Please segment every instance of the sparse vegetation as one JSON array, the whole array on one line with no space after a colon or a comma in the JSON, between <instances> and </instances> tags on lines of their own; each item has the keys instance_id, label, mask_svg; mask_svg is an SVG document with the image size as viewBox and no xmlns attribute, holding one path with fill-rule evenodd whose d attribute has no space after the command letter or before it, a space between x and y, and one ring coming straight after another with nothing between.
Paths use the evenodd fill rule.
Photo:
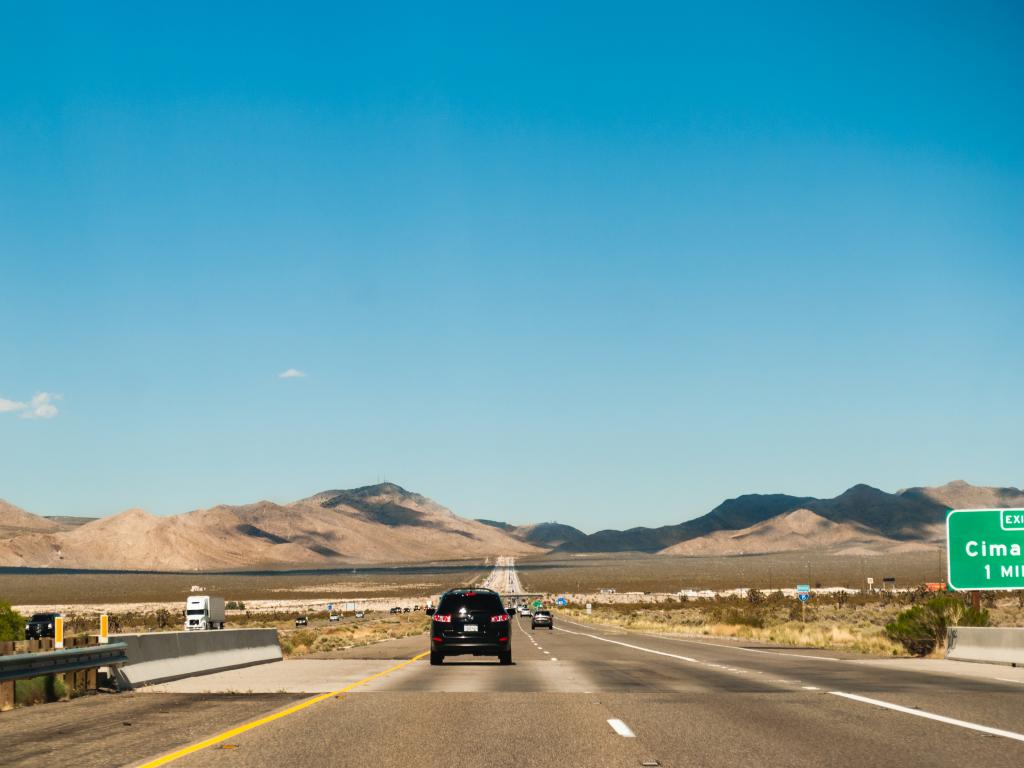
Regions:
<instances>
[{"instance_id":1,"label":"sparse vegetation","mask_svg":"<svg viewBox=\"0 0 1024 768\"><path fill-rule=\"evenodd\" d=\"M645 592L673 592L683 589L714 589L753 588L766 593L785 587L793 588L799 583L828 587L863 588L867 576L873 576L880 586L883 576L894 576L898 586L945 581L945 562L940 548L932 552L910 552L897 555L855 556L836 555L823 552L797 552L742 556L671 557L633 553L568 556L564 555L524 558L516 562L523 583L529 590L547 593L592 593L606 587L613 587L621 594L632 591Z\"/></svg>"},{"instance_id":2,"label":"sparse vegetation","mask_svg":"<svg viewBox=\"0 0 1024 768\"><path fill-rule=\"evenodd\" d=\"M11 604L0 600L0 641L15 641L24 639L25 618L11 608Z\"/></svg>"},{"instance_id":3,"label":"sparse vegetation","mask_svg":"<svg viewBox=\"0 0 1024 768\"><path fill-rule=\"evenodd\" d=\"M347 648L367 645L389 639L420 635L427 631L429 623L428 617L421 613L386 615L356 623L296 630L279 629L278 634L282 650L285 656L291 657L342 650Z\"/></svg>"},{"instance_id":4,"label":"sparse vegetation","mask_svg":"<svg viewBox=\"0 0 1024 768\"><path fill-rule=\"evenodd\" d=\"M932 643L923 653L930 653L936 646L935 637L943 637L947 624L989 621L989 616L974 616L959 596L929 594L922 590L896 594L816 594L805 611L806 621L801 621L801 608L797 601L778 592L732 597L674 601L657 605L638 603L595 605L589 618L578 604L570 604L564 612L576 620L609 624L635 630L745 639L778 644L841 650L887 656L920 652L920 647L907 645L901 639L912 634L895 634L889 631L905 614L930 617L924 625L931 628ZM1021 613L1016 596L997 599L996 624L1019 625ZM904 621L902 632L915 631Z\"/></svg>"},{"instance_id":5,"label":"sparse vegetation","mask_svg":"<svg viewBox=\"0 0 1024 768\"><path fill-rule=\"evenodd\" d=\"M57 701L66 697L66 687L58 675L45 675L22 680L15 681L15 706L26 706Z\"/></svg>"},{"instance_id":6,"label":"sparse vegetation","mask_svg":"<svg viewBox=\"0 0 1024 768\"><path fill-rule=\"evenodd\" d=\"M332 600L383 597L416 597L435 594L453 586L471 584L487 575L492 568L478 561L334 569L313 572L191 573L75 572L71 578L65 573L23 573L8 571L3 574L4 596L15 605L150 603L179 602L182 607L193 586L198 584L206 593L221 596L236 603L239 610L244 610L244 603L238 601L299 599L306 600Z\"/></svg>"},{"instance_id":7,"label":"sparse vegetation","mask_svg":"<svg viewBox=\"0 0 1024 768\"><path fill-rule=\"evenodd\" d=\"M915 605L901 613L884 627L886 636L900 644L912 655L923 656L928 655L944 645L948 626L989 626L989 614L987 610L977 610L966 604L962 597L951 595L939 595L920 605ZM995 599L993 595L988 601L991 606L995 608Z\"/></svg>"}]
</instances>

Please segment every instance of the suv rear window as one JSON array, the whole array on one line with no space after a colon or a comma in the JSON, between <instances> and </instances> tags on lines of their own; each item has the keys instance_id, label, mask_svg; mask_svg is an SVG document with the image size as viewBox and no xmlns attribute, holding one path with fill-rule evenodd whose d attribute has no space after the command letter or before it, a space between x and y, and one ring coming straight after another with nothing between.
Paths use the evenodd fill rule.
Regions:
<instances>
[{"instance_id":1,"label":"suv rear window","mask_svg":"<svg viewBox=\"0 0 1024 768\"><path fill-rule=\"evenodd\" d=\"M437 613L457 613L463 606L469 612L484 611L491 611L495 613L500 613L504 610L499 599L496 595L487 593L476 593L471 595L465 594L451 594L443 596L437 609Z\"/></svg>"},{"instance_id":2,"label":"suv rear window","mask_svg":"<svg viewBox=\"0 0 1024 768\"><path fill-rule=\"evenodd\" d=\"M50 622L54 619L54 614L34 614L30 620L30 622Z\"/></svg>"},{"instance_id":3,"label":"suv rear window","mask_svg":"<svg viewBox=\"0 0 1024 768\"><path fill-rule=\"evenodd\" d=\"M538 615L545 616L551 616L550 611L544 610L539 610L535 613Z\"/></svg>"}]
</instances>

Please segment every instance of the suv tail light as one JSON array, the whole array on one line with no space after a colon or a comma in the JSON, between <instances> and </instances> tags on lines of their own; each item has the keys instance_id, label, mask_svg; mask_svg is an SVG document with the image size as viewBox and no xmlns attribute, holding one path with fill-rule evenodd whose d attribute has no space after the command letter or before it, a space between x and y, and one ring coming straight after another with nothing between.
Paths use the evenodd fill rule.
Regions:
<instances>
[{"instance_id":1,"label":"suv tail light","mask_svg":"<svg viewBox=\"0 0 1024 768\"><path fill-rule=\"evenodd\" d=\"M505 613L492 616L490 620L493 623L501 622L505 622L509 621L509 616Z\"/></svg>"},{"instance_id":2,"label":"suv tail light","mask_svg":"<svg viewBox=\"0 0 1024 768\"><path fill-rule=\"evenodd\" d=\"M452 623L452 614L436 614L436 612L433 616L433 621L440 623Z\"/></svg>"}]
</instances>

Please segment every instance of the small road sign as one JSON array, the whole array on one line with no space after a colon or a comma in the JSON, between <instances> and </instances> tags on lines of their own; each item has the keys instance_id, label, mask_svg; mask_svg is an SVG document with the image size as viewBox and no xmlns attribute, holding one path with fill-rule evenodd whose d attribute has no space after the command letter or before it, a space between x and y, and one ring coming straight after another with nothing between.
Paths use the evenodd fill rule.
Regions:
<instances>
[{"instance_id":1,"label":"small road sign","mask_svg":"<svg viewBox=\"0 0 1024 768\"><path fill-rule=\"evenodd\" d=\"M800 592L802 593L799 593L798 597L801 602L805 602L809 600L809 593L805 592Z\"/></svg>"},{"instance_id":2,"label":"small road sign","mask_svg":"<svg viewBox=\"0 0 1024 768\"><path fill-rule=\"evenodd\" d=\"M798 593L810 593L810 586L807 584L798 584L796 588Z\"/></svg>"},{"instance_id":3,"label":"small road sign","mask_svg":"<svg viewBox=\"0 0 1024 768\"><path fill-rule=\"evenodd\" d=\"M543 604L541 600L534 600L532 604L534 608L540 608Z\"/></svg>"},{"instance_id":4,"label":"small road sign","mask_svg":"<svg viewBox=\"0 0 1024 768\"><path fill-rule=\"evenodd\" d=\"M333 611L333 603L328 603L327 606L327 610L329 611Z\"/></svg>"},{"instance_id":5,"label":"small road sign","mask_svg":"<svg viewBox=\"0 0 1024 768\"><path fill-rule=\"evenodd\" d=\"M556 603L558 606L563 607L567 605L567 599L564 597L561 597L557 598Z\"/></svg>"},{"instance_id":6,"label":"small road sign","mask_svg":"<svg viewBox=\"0 0 1024 768\"><path fill-rule=\"evenodd\" d=\"M950 510L947 515L947 542L948 586L950 590L1012 590L1024 588L1024 509L984 509L980 510Z\"/></svg>"}]
</instances>

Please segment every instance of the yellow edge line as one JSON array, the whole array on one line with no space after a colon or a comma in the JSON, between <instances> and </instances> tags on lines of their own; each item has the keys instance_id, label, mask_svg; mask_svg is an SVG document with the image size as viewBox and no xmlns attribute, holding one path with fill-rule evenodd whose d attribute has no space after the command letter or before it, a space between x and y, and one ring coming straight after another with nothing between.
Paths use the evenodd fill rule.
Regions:
<instances>
[{"instance_id":1,"label":"yellow edge line","mask_svg":"<svg viewBox=\"0 0 1024 768\"><path fill-rule=\"evenodd\" d=\"M318 703L354 689L406 666L428 655L429 651L417 655L394 666L329 693L321 694L280 711L245 724L142 764L138 768L155 768L169 763L187 755L224 741L228 739L310 707Z\"/></svg>"}]
</instances>

